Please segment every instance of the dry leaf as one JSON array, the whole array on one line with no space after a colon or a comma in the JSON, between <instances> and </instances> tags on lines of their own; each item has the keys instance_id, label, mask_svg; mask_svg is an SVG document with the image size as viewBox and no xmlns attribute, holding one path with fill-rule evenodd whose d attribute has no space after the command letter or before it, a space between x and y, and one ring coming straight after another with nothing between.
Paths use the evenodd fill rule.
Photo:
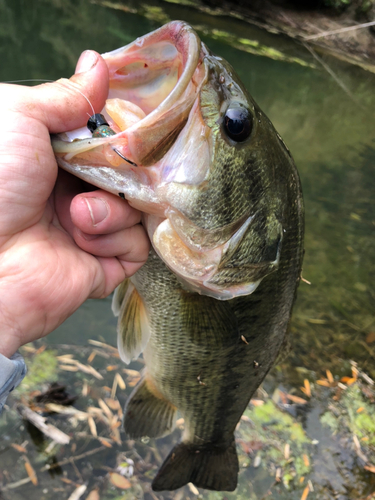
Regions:
<instances>
[{"instance_id":1,"label":"dry leaf","mask_svg":"<svg viewBox=\"0 0 375 500\"><path fill-rule=\"evenodd\" d=\"M324 379L320 379L322 380L317 380L317 384L325 387L330 387L331 385L328 380Z\"/></svg>"},{"instance_id":2,"label":"dry leaf","mask_svg":"<svg viewBox=\"0 0 375 500\"><path fill-rule=\"evenodd\" d=\"M326 372L327 378L331 385L332 384L334 383L334 379L332 374L330 370L327 369Z\"/></svg>"},{"instance_id":3,"label":"dry leaf","mask_svg":"<svg viewBox=\"0 0 375 500\"><path fill-rule=\"evenodd\" d=\"M120 408L120 404L119 401L112 398L105 398L105 402L110 409L115 411L119 409Z\"/></svg>"},{"instance_id":4,"label":"dry leaf","mask_svg":"<svg viewBox=\"0 0 375 500\"><path fill-rule=\"evenodd\" d=\"M348 385L351 385L356 382L357 378L349 377L346 376L341 378L341 382L342 382Z\"/></svg>"},{"instance_id":5,"label":"dry leaf","mask_svg":"<svg viewBox=\"0 0 375 500\"><path fill-rule=\"evenodd\" d=\"M303 454L303 461L305 466L308 467L309 467L310 463L309 458L306 454Z\"/></svg>"},{"instance_id":6,"label":"dry leaf","mask_svg":"<svg viewBox=\"0 0 375 500\"><path fill-rule=\"evenodd\" d=\"M59 365L59 369L62 370L67 371L76 372L78 371L78 367L74 365Z\"/></svg>"},{"instance_id":7,"label":"dry leaf","mask_svg":"<svg viewBox=\"0 0 375 500\"><path fill-rule=\"evenodd\" d=\"M25 463L25 468L28 475L33 485L36 486L38 485L38 479L36 475L36 473L29 461L27 460Z\"/></svg>"},{"instance_id":8,"label":"dry leaf","mask_svg":"<svg viewBox=\"0 0 375 500\"><path fill-rule=\"evenodd\" d=\"M79 362L73 358L72 355L66 355L64 356L59 356L57 359L62 363L75 365Z\"/></svg>"},{"instance_id":9,"label":"dry leaf","mask_svg":"<svg viewBox=\"0 0 375 500\"><path fill-rule=\"evenodd\" d=\"M375 466L371 465L370 466L366 465L365 464L364 469L365 469L373 473L375 473Z\"/></svg>"},{"instance_id":10,"label":"dry leaf","mask_svg":"<svg viewBox=\"0 0 375 500\"><path fill-rule=\"evenodd\" d=\"M96 437L97 437L97 431L95 422L92 416L89 416L88 419L87 419L91 434Z\"/></svg>"},{"instance_id":11,"label":"dry leaf","mask_svg":"<svg viewBox=\"0 0 375 500\"><path fill-rule=\"evenodd\" d=\"M140 372L136 371L137 370L127 369L123 369L122 371L128 375L130 377L141 377Z\"/></svg>"},{"instance_id":12,"label":"dry leaf","mask_svg":"<svg viewBox=\"0 0 375 500\"><path fill-rule=\"evenodd\" d=\"M120 365L108 365L106 368L107 371L113 371L119 368L117 367Z\"/></svg>"},{"instance_id":13,"label":"dry leaf","mask_svg":"<svg viewBox=\"0 0 375 500\"><path fill-rule=\"evenodd\" d=\"M99 490L95 489L91 491L86 498L86 500L100 500Z\"/></svg>"},{"instance_id":14,"label":"dry leaf","mask_svg":"<svg viewBox=\"0 0 375 500\"><path fill-rule=\"evenodd\" d=\"M27 453L27 452L26 448L20 445L13 443L11 443L11 446L16 450L21 453Z\"/></svg>"},{"instance_id":15,"label":"dry leaf","mask_svg":"<svg viewBox=\"0 0 375 500\"><path fill-rule=\"evenodd\" d=\"M82 389L82 396L85 397L88 395L89 391L89 387L87 383L88 382L84 382Z\"/></svg>"},{"instance_id":16,"label":"dry leaf","mask_svg":"<svg viewBox=\"0 0 375 500\"><path fill-rule=\"evenodd\" d=\"M306 486L301 497L301 500L306 500L310 490L309 486Z\"/></svg>"},{"instance_id":17,"label":"dry leaf","mask_svg":"<svg viewBox=\"0 0 375 500\"><path fill-rule=\"evenodd\" d=\"M73 492L68 499L69 500L79 500L81 497L85 492L87 488L87 485L82 485L77 488Z\"/></svg>"},{"instance_id":18,"label":"dry leaf","mask_svg":"<svg viewBox=\"0 0 375 500\"><path fill-rule=\"evenodd\" d=\"M364 411L364 407L360 407L355 411L358 413L360 413Z\"/></svg>"},{"instance_id":19,"label":"dry leaf","mask_svg":"<svg viewBox=\"0 0 375 500\"><path fill-rule=\"evenodd\" d=\"M94 359L96 356L96 352L94 351L92 351L87 360L87 363L91 364Z\"/></svg>"},{"instance_id":20,"label":"dry leaf","mask_svg":"<svg viewBox=\"0 0 375 500\"><path fill-rule=\"evenodd\" d=\"M104 348L116 351L117 352L118 352L117 348L108 344L98 341L90 339L89 338L88 343L95 346Z\"/></svg>"},{"instance_id":21,"label":"dry leaf","mask_svg":"<svg viewBox=\"0 0 375 500\"><path fill-rule=\"evenodd\" d=\"M104 399L98 399L98 403L101 408L106 416L110 419L112 419L114 416L111 410L110 409L103 400Z\"/></svg>"},{"instance_id":22,"label":"dry leaf","mask_svg":"<svg viewBox=\"0 0 375 500\"><path fill-rule=\"evenodd\" d=\"M118 488L123 489L127 489L131 488L131 483L128 479L121 475L115 472L111 473L110 474L110 480L113 485Z\"/></svg>"},{"instance_id":23,"label":"dry leaf","mask_svg":"<svg viewBox=\"0 0 375 500\"><path fill-rule=\"evenodd\" d=\"M80 486L80 485L69 479L64 477L60 477L60 480L65 483L67 484L74 485L76 488Z\"/></svg>"},{"instance_id":24,"label":"dry leaf","mask_svg":"<svg viewBox=\"0 0 375 500\"><path fill-rule=\"evenodd\" d=\"M366 342L369 344L375 342L375 331L371 332L366 336Z\"/></svg>"},{"instance_id":25,"label":"dry leaf","mask_svg":"<svg viewBox=\"0 0 375 500\"><path fill-rule=\"evenodd\" d=\"M199 495L199 491L193 483L188 483L188 486L190 490L193 494L198 496Z\"/></svg>"},{"instance_id":26,"label":"dry leaf","mask_svg":"<svg viewBox=\"0 0 375 500\"><path fill-rule=\"evenodd\" d=\"M311 387L308 379L304 379L304 387L305 391L304 391L307 396L310 397L311 397Z\"/></svg>"},{"instance_id":27,"label":"dry leaf","mask_svg":"<svg viewBox=\"0 0 375 500\"><path fill-rule=\"evenodd\" d=\"M108 448L112 448L112 444L107 439L100 437L98 437L98 439L102 445L103 445Z\"/></svg>"},{"instance_id":28,"label":"dry leaf","mask_svg":"<svg viewBox=\"0 0 375 500\"><path fill-rule=\"evenodd\" d=\"M122 391L126 389L126 385L125 382L119 373L117 373L115 378L116 378L118 385Z\"/></svg>"},{"instance_id":29,"label":"dry leaf","mask_svg":"<svg viewBox=\"0 0 375 500\"><path fill-rule=\"evenodd\" d=\"M252 405L257 407L260 406L264 405L264 401L263 400L255 399L251 399L250 402Z\"/></svg>"},{"instance_id":30,"label":"dry leaf","mask_svg":"<svg viewBox=\"0 0 375 500\"><path fill-rule=\"evenodd\" d=\"M292 394L288 394L286 395L288 399L297 404L307 404L308 402L304 399L297 396L291 395Z\"/></svg>"},{"instance_id":31,"label":"dry leaf","mask_svg":"<svg viewBox=\"0 0 375 500\"><path fill-rule=\"evenodd\" d=\"M289 459L290 455L290 447L289 443L286 443L284 449L284 457L287 461Z\"/></svg>"},{"instance_id":32,"label":"dry leaf","mask_svg":"<svg viewBox=\"0 0 375 500\"><path fill-rule=\"evenodd\" d=\"M47 346L45 345L40 346L37 350L36 349L35 355L39 355L40 354L45 350Z\"/></svg>"},{"instance_id":33,"label":"dry leaf","mask_svg":"<svg viewBox=\"0 0 375 500\"><path fill-rule=\"evenodd\" d=\"M90 365L85 365L81 363L80 364L78 361L77 366L82 372L93 375L95 377L100 380L104 379L103 378L103 376L94 368Z\"/></svg>"}]
</instances>

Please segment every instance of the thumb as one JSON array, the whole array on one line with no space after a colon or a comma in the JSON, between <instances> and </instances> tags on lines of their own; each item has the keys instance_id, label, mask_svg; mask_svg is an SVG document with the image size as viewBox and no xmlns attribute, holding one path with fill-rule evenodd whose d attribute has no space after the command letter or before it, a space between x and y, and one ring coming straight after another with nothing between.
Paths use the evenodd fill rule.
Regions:
<instances>
[{"instance_id":1,"label":"thumb","mask_svg":"<svg viewBox=\"0 0 375 500\"><path fill-rule=\"evenodd\" d=\"M84 126L91 115L100 111L104 106L108 93L109 85L108 68L103 58L96 52L88 50L82 53L76 68L76 74L69 79L62 78L54 82L41 85L32 88L33 96L33 105L30 111L32 115L46 125L50 133L59 133Z\"/></svg>"}]
</instances>

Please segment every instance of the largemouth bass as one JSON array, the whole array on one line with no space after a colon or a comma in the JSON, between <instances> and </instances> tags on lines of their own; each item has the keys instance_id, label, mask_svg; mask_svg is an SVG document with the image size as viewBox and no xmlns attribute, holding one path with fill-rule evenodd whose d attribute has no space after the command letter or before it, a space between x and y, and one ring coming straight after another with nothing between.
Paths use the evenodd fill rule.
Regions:
<instances>
[{"instance_id":1,"label":"largemouth bass","mask_svg":"<svg viewBox=\"0 0 375 500\"><path fill-rule=\"evenodd\" d=\"M129 438L160 437L173 431L177 410L186 422L181 442L172 449L152 483L153 490L172 490L191 482L202 488L229 491L236 489L239 466L235 447L234 430L251 397L272 366L284 342L300 277L303 251L303 203L299 177L289 151L269 120L250 96L229 64L209 51L190 26L176 20L124 47L104 55L110 74L110 91L101 122L109 126L105 133L93 136L86 128L56 137L53 145L59 165L90 183L126 198L130 204L144 213L143 221L153 246L147 262L134 276L120 285L115 294L113 308L118 316L118 346L122 359L128 363L143 351L146 367L142 379L127 401L123 428Z\"/></svg>"}]
</instances>

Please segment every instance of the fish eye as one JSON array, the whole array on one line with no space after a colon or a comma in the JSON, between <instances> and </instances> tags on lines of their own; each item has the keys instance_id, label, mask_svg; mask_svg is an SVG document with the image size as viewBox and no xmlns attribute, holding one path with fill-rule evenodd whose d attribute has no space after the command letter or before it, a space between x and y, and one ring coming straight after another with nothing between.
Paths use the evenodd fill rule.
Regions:
<instances>
[{"instance_id":1,"label":"fish eye","mask_svg":"<svg viewBox=\"0 0 375 500\"><path fill-rule=\"evenodd\" d=\"M231 139L236 142L244 142L250 135L252 130L253 124L252 115L250 111L243 105L239 103L232 103L228 108L225 113L223 123L224 129L227 136Z\"/></svg>"}]
</instances>

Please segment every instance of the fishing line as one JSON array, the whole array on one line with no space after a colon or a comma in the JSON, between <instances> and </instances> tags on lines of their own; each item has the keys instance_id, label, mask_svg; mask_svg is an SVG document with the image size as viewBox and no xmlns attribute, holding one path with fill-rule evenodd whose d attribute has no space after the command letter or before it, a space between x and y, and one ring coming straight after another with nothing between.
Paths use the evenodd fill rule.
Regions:
<instances>
[{"instance_id":1,"label":"fishing line","mask_svg":"<svg viewBox=\"0 0 375 500\"><path fill-rule=\"evenodd\" d=\"M15 83L34 82L45 82L54 83L55 81L56 80L46 79L21 79L23 80L5 81L1 82L4 83L8 83L10 84ZM92 115L91 116L95 114L95 111L91 102L87 96L82 92L76 88L74 86L73 88L84 97L90 106L92 111ZM89 113L86 114L90 117Z\"/></svg>"},{"instance_id":2,"label":"fishing line","mask_svg":"<svg viewBox=\"0 0 375 500\"><path fill-rule=\"evenodd\" d=\"M56 81L49 79L21 79L23 80L4 81L1 83L6 83L10 84L14 83L35 82L47 82L52 83ZM91 116L88 112L89 119L87 124L87 128L92 132L91 128L88 125L90 121L93 117L97 116L94 109L92 104L88 97L82 92L76 88L74 86L73 89L83 96L86 100L90 106L92 111L92 115ZM112 147L113 151L115 151L123 160L132 165L136 167L137 167L137 164L133 162L120 153L115 147ZM108 123L107 126L109 127Z\"/></svg>"}]
</instances>

